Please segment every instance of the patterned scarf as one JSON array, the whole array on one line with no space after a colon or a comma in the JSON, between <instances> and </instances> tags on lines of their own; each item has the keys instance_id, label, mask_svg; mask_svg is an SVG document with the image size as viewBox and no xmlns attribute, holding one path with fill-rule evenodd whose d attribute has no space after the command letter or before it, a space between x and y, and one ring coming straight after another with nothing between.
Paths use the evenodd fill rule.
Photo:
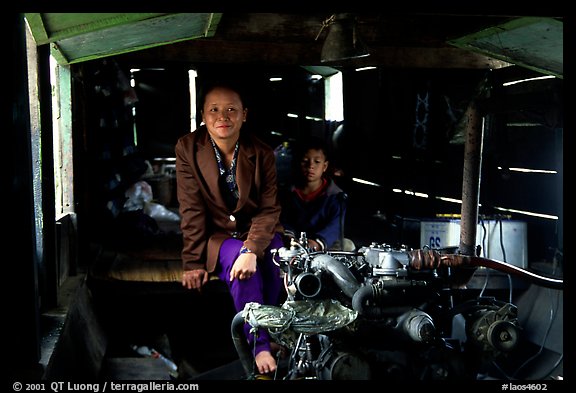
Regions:
<instances>
[{"instance_id":1,"label":"patterned scarf","mask_svg":"<svg viewBox=\"0 0 576 393\"><path fill-rule=\"evenodd\" d=\"M225 178L226 184L230 193L237 201L239 197L239 193L236 181L236 167L237 159L239 148L239 141L237 141L234 152L233 158L231 163L230 168L226 168L224 161L220 152L217 146L212 138L210 136L210 140L214 149L218 165L219 171L220 176Z\"/></svg>"}]
</instances>

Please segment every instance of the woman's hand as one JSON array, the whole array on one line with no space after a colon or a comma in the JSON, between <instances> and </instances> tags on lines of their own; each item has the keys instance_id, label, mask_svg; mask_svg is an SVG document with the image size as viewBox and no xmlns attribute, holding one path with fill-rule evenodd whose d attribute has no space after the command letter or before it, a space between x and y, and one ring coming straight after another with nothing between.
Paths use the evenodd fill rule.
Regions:
<instances>
[{"instance_id":1,"label":"woman's hand","mask_svg":"<svg viewBox=\"0 0 576 393\"><path fill-rule=\"evenodd\" d=\"M243 253L245 254L240 254L234 263L230 272L230 282L237 278L241 280L248 279L256 272L257 264L257 256L253 253Z\"/></svg>"},{"instance_id":2,"label":"woman's hand","mask_svg":"<svg viewBox=\"0 0 576 393\"><path fill-rule=\"evenodd\" d=\"M184 271L182 277L182 285L189 289L196 289L200 290L203 285L208 281L208 272L203 269L196 269L194 270Z\"/></svg>"}]
</instances>

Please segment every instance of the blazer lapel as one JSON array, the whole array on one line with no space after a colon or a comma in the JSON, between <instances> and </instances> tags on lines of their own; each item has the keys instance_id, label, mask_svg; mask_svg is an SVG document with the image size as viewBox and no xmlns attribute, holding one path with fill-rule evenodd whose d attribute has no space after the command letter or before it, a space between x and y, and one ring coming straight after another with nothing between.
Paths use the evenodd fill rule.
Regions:
<instances>
[{"instance_id":1,"label":"blazer lapel","mask_svg":"<svg viewBox=\"0 0 576 393\"><path fill-rule=\"evenodd\" d=\"M218 185L219 173L218 166L213 148L208 138L208 133L206 132L203 138L198 141L198 152L197 156L198 164L202 176L206 183L208 193L209 193L214 204L221 207L223 209L227 209L225 203L219 190L219 183Z\"/></svg>"},{"instance_id":2,"label":"blazer lapel","mask_svg":"<svg viewBox=\"0 0 576 393\"><path fill-rule=\"evenodd\" d=\"M235 212L241 209L249 198L251 183L252 185L255 172L255 167L254 158L255 154L251 145L247 144L241 144L237 160L236 177L239 193L239 198Z\"/></svg>"}]
</instances>

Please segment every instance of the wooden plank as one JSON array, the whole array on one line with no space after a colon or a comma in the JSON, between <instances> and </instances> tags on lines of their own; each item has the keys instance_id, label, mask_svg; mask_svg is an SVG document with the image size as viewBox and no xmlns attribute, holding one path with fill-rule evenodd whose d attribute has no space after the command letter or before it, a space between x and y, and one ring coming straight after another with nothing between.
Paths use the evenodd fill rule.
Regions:
<instances>
[{"instance_id":1,"label":"wooden plank","mask_svg":"<svg viewBox=\"0 0 576 393\"><path fill-rule=\"evenodd\" d=\"M107 278L116 280L127 281L154 282L180 282L182 278L182 263L180 259L174 260L154 260L134 259L122 254L118 254L107 274Z\"/></svg>"},{"instance_id":2,"label":"wooden plank","mask_svg":"<svg viewBox=\"0 0 576 393\"><path fill-rule=\"evenodd\" d=\"M160 13L44 13L40 14L25 14L38 45L53 42L78 35L100 30L116 26L123 25L164 15Z\"/></svg>"}]
</instances>

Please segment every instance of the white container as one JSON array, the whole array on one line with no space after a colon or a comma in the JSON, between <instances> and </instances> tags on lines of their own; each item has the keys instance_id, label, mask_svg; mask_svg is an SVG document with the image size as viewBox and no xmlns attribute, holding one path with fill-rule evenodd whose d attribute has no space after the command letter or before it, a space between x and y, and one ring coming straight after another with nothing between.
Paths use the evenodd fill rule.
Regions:
<instances>
[{"instance_id":1,"label":"white container","mask_svg":"<svg viewBox=\"0 0 576 393\"><path fill-rule=\"evenodd\" d=\"M525 222L510 220L485 220L477 225L476 238L476 245L481 246L481 252L480 256L509 263L522 268L526 268L528 264L527 245L527 226ZM421 232L420 241L422 247L427 246L434 249L450 247L459 247L460 241L460 220L434 220L432 221L421 221L420 234Z\"/></svg>"}]
</instances>

